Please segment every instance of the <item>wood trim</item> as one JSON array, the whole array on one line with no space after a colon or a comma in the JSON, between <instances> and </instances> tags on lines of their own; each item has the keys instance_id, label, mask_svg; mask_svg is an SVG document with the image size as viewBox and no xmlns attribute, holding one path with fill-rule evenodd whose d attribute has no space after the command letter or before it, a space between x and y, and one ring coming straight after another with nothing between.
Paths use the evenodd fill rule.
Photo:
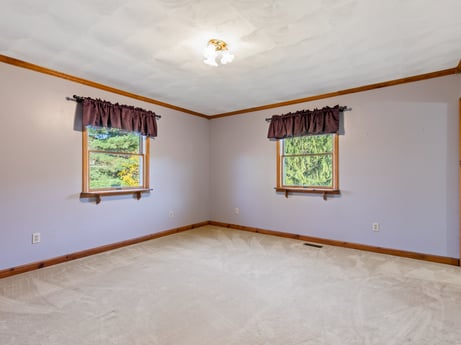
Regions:
<instances>
[{"instance_id":1,"label":"wood trim","mask_svg":"<svg viewBox=\"0 0 461 345\"><path fill-rule=\"evenodd\" d=\"M0 270L0 279L35 270L78 259L116 249L182 232L209 225L263 234L312 242L341 247L373 252L439 263L460 266L460 260L455 258L445 257L413 252L385 248L333 240L294 234L258 228L225 223L214 221L206 221L171 229L152 234L111 244L76 252L61 256L41 261Z\"/></svg>"},{"instance_id":2,"label":"wood trim","mask_svg":"<svg viewBox=\"0 0 461 345\"><path fill-rule=\"evenodd\" d=\"M281 165L282 164L281 159L281 147L280 140L277 140L276 145L276 167L277 171L276 172L276 186L278 187L282 185Z\"/></svg>"},{"instance_id":3,"label":"wood trim","mask_svg":"<svg viewBox=\"0 0 461 345\"><path fill-rule=\"evenodd\" d=\"M134 189L114 190L93 191L91 192L81 192L80 194L80 198L95 198L96 204L99 204L101 201L101 197L106 196L110 196L129 195L131 194L136 195L136 199L139 200L141 199L142 193L151 193L149 192L153 190L152 189L146 188L139 189L132 188Z\"/></svg>"},{"instance_id":4,"label":"wood trim","mask_svg":"<svg viewBox=\"0 0 461 345\"><path fill-rule=\"evenodd\" d=\"M303 241L313 242L322 244L359 250L402 257L450 265L459 266L460 260L456 258L447 257L427 254L407 251L373 246L321 238L283 232L232 224L223 223L214 221L209 221L210 225L218 226L232 229L252 232L281 237L300 240Z\"/></svg>"},{"instance_id":5,"label":"wood trim","mask_svg":"<svg viewBox=\"0 0 461 345\"><path fill-rule=\"evenodd\" d=\"M276 186L274 189L278 192L284 192L287 199L289 193L301 193L322 194L325 201L328 194L340 194L339 187L339 135L334 133L333 140L333 184L332 188L309 188L295 187L283 186L282 163L282 140L277 140L276 149Z\"/></svg>"},{"instance_id":6,"label":"wood trim","mask_svg":"<svg viewBox=\"0 0 461 345\"><path fill-rule=\"evenodd\" d=\"M324 200L327 200L327 196L330 195L340 195L341 193L339 189L310 189L283 187L276 187L274 188L276 192L282 192L284 193L286 198L288 198L289 193L296 193L315 194L322 194Z\"/></svg>"},{"instance_id":7,"label":"wood trim","mask_svg":"<svg viewBox=\"0 0 461 345\"><path fill-rule=\"evenodd\" d=\"M334 177L334 189L338 190L339 188L339 135L335 133L334 140L334 153L335 151L333 163L334 162L333 170Z\"/></svg>"},{"instance_id":8,"label":"wood trim","mask_svg":"<svg viewBox=\"0 0 461 345\"><path fill-rule=\"evenodd\" d=\"M82 191L88 191L88 182L89 170L88 157L87 144L88 138L87 129L84 125L82 131Z\"/></svg>"},{"instance_id":9,"label":"wood trim","mask_svg":"<svg viewBox=\"0 0 461 345\"><path fill-rule=\"evenodd\" d=\"M208 221L197 223L160 232L140 237L119 242L81 251L41 261L11 268L0 270L0 279L27 272L77 259L112 250L131 245L150 240L182 232L203 226L208 225Z\"/></svg>"},{"instance_id":10,"label":"wood trim","mask_svg":"<svg viewBox=\"0 0 461 345\"><path fill-rule=\"evenodd\" d=\"M144 144L144 158L143 171L144 177L143 175L144 186L145 190L150 188L150 141L151 141L150 137L146 137L143 142Z\"/></svg>"},{"instance_id":11,"label":"wood trim","mask_svg":"<svg viewBox=\"0 0 461 345\"><path fill-rule=\"evenodd\" d=\"M85 79L77 77L37 65L0 54L0 62L31 70L60 78L92 87L138 100L182 112L188 114L208 119L214 119L270 109L301 103L355 93L391 86L423 80L461 73L461 59L457 67L447 69L419 75L402 78L389 81L366 85L308 97L275 103L218 114L212 115L208 115L143 96L139 95Z\"/></svg>"},{"instance_id":12,"label":"wood trim","mask_svg":"<svg viewBox=\"0 0 461 345\"><path fill-rule=\"evenodd\" d=\"M34 64L10 57L0 54L0 62L31 70L63 79L113 93L117 94L148 103L160 106L185 113L208 119L211 118L207 115L184 108L150 98L142 96L129 92L106 85L70 75L58 71L43 67Z\"/></svg>"},{"instance_id":13,"label":"wood trim","mask_svg":"<svg viewBox=\"0 0 461 345\"><path fill-rule=\"evenodd\" d=\"M151 191L149 182L150 168L150 138L146 136L140 136L139 138L142 149L142 153L135 154L138 156L143 158L143 177L142 186L135 188L119 190L114 189L102 190L90 190L89 185L89 177L90 173L88 143L88 132L85 126L82 131L82 191L79 198L96 198L96 204L101 203L101 196L132 194L136 194L138 201L141 197L141 193L149 192ZM106 151L92 151L95 152L108 152ZM120 153L118 152L110 152L113 153ZM119 154L126 154L122 152Z\"/></svg>"},{"instance_id":14,"label":"wood trim","mask_svg":"<svg viewBox=\"0 0 461 345\"><path fill-rule=\"evenodd\" d=\"M458 73L461 66L456 67L424 74L377 83L328 93L297 99L275 103L244 109L212 115L211 119L237 115L281 107L295 104L308 102L323 99L349 94L361 92L392 86L429 79L434 78L451 75Z\"/></svg>"}]
</instances>

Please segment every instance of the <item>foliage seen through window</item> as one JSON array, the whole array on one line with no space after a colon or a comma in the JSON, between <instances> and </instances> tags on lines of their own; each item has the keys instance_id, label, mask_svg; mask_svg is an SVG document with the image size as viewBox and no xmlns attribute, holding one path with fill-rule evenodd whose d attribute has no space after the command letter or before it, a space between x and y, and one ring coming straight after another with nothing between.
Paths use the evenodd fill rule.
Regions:
<instances>
[{"instance_id":1,"label":"foliage seen through window","mask_svg":"<svg viewBox=\"0 0 461 345\"><path fill-rule=\"evenodd\" d=\"M143 168L144 162L143 141L143 137L136 133L123 131L118 129L112 129L91 127L87 127L87 138L89 177L88 175L89 190L110 189L143 188Z\"/></svg>"},{"instance_id":2,"label":"foliage seen through window","mask_svg":"<svg viewBox=\"0 0 461 345\"><path fill-rule=\"evenodd\" d=\"M281 151L279 154L281 172L281 181L283 187L322 188L336 188L335 163L336 165L335 138L334 134L317 135L289 138L283 140L281 144Z\"/></svg>"}]
</instances>

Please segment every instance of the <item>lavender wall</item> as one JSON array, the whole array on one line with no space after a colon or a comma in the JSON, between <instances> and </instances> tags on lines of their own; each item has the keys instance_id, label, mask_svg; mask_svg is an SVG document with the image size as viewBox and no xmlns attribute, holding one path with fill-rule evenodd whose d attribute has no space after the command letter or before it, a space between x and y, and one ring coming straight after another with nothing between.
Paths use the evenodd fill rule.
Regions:
<instances>
[{"instance_id":1,"label":"lavender wall","mask_svg":"<svg viewBox=\"0 0 461 345\"><path fill-rule=\"evenodd\" d=\"M211 130L211 219L218 221L345 241L459 258L458 179L458 100L461 91L461 76L457 75L407 84L308 103L212 120ZM268 125L263 119L273 114L337 104L350 106L352 111L344 113L344 135L340 135L340 187L342 195L324 201L320 195L290 195L288 199L274 191L276 175L275 166L275 143L266 139ZM372 232L371 224L379 221L381 232ZM241 210L237 216L234 211L237 207Z\"/></svg>"},{"instance_id":2,"label":"lavender wall","mask_svg":"<svg viewBox=\"0 0 461 345\"><path fill-rule=\"evenodd\" d=\"M145 235L209 219L209 134L210 124L207 120L98 90L82 85L0 63L0 114L2 133L0 139L0 269L15 266ZM72 94L103 98L113 102L136 105L156 112L161 115L158 138L151 142L151 184L155 191L138 201L131 196L104 198L100 204L78 198L81 188L81 132L74 129L74 117L77 103L64 99ZM31 232L41 232L41 244L31 245ZM174 210L174 218L169 217L169 210Z\"/></svg>"},{"instance_id":3,"label":"lavender wall","mask_svg":"<svg viewBox=\"0 0 461 345\"><path fill-rule=\"evenodd\" d=\"M458 202L458 100L461 95L461 76L446 77L308 103L210 121L60 79L0 63L0 90L2 133L0 140L0 269L21 265L210 219L225 222L379 246L455 257L459 256ZM74 129L75 103L64 99L74 94L103 98L110 101L136 105L155 111L163 116L159 123L159 136L151 145L151 182L154 192L138 201L131 196L104 198L101 204L79 198L81 187L81 131ZM343 195L323 201L318 195L290 195L289 199L272 191L275 184L275 143L266 140L267 123L263 119L271 114L340 103L352 107L353 111L344 113L345 134L340 137L340 185ZM39 245L31 245L31 232L40 232L43 240ZM381 231L377 233L371 231L371 222L381 223ZM176 213L174 219L168 216L170 209ZM396 120L404 125L396 130ZM233 214L236 207L240 208L240 215Z\"/></svg>"}]
</instances>

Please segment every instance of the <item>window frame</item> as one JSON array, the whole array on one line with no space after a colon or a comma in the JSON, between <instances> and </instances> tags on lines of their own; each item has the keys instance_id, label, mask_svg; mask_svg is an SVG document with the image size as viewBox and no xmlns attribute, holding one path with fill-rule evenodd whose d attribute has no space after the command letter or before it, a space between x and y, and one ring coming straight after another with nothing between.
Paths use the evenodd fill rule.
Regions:
<instances>
[{"instance_id":1,"label":"window frame","mask_svg":"<svg viewBox=\"0 0 461 345\"><path fill-rule=\"evenodd\" d=\"M276 185L275 190L278 192L285 192L285 196L287 197L289 193L293 192L298 193L307 193L322 194L326 201L326 194L340 194L339 185L339 135L336 133L332 133L333 137L332 163L333 183L332 187L318 186L289 186L283 184L283 157L284 159L283 150L283 139L277 140L276 149L276 162L277 166L276 181ZM305 155L309 157L309 154Z\"/></svg>"},{"instance_id":2,"label":"window frame","mask_svg":"<svg viewBox=\"0 0 461 345\"><path fill-rule=\"evenodd\" d=\"M142 153L133 154L142 157L143 162L142 167L142 185L134 187L119 187L95 189L90 189L89 183L90 167L89 161L90 157L90 151L88 145L88 135L87 126L84 126L82 133L82 191L80 195L81 198L88 198L95 197L97 205L101 200L101 196L110 195L115 195L134 194L138 200L141 198L141 193L149 192L151 191L149 178L150 166L150 138L139 134ZM108 152L111 153L118 153L116 152Z\"/></svg>"}]
</instances>

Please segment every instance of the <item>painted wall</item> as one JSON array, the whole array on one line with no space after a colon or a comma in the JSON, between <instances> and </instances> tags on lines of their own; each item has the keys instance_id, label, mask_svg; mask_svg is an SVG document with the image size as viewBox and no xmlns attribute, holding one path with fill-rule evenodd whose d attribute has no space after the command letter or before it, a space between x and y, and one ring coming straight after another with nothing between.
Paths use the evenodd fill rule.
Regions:
<instances>
[{"instance_id":1,"label":"painted wall","mask_svg":"<svg viewBox=\"0 0 461 345\"><path fill-rule=\"evenodd\" d=\"M49 76L0 63L0 90L2 134L0 138L0 269L21 265L210 219L225 222L360 243L454 257L459 256L458 203L458 99L461 95L461 76L445 77L325 100L208 121L203 119ZM138 201L131 196L107 197L98 206L92 201L78 198L81 188L81 135L75 103L64 99L74 94L100 98L150 109L162 115L159 125L159 136L151 144L151 184L155 191ZM263 120L272 114L337 104L347 105L354 110L344 113L344 134L340 138L340 187L343 195L323 201L320 195L290 195L288 199L272 190L275 185L275 143L266 139L268 124ZM39 245L31 245L31 232L40 232L43 240ZM371 232L371 222L381 223L381 232ZM174 210L175 218L169 218L169 210ZM240 209L240 215L233 214L236 207ZM403 126L396 128L397 120Z\"/></svg>"},{"instance_id":2,"label":"painted wall","mask_svg":"<svg viewBox=\"0 0 461 345\"><path fill-rule=\"evenodd\" d=\"M457 75L407 84L248 114L211 120L211 218L216 221L358 243L459 258L458 179L458 105L461 76ZM320 195L290 195L287 200L284 195L275 193L276 163L275 143L266 139L268 124L263 120L274 114L338 104L350 106L353 110L344 113L344 134L340 136L339 153L340 187L342 194L324 201ZM372 232L371 224L379 221L381 232ZM235 214L234 209L239 208L241 213Z\"/></svg>"},{"instance_id":3,"label":"painted wall","mask_svg":"<svg viewBox=\"0 0 461 345\"><path fill-rule=\"evenodd\" d=\"M145 235L209 219L209 134L210 124L208 120L116 95L64 80L0 63L0 116L1 122L0 151L1 166L0 173L0 269L16 266ZM81 128L75 123L76 103L65 99L74 94L139 106L154 111L163 117L158 123L160 136L151 142L151 185L155 191L138 201L133 196L105 197L100 204L78 197L81 190ZM41 244L31 245L31 232L41 232ZM174 210L174 218L169 217L169 210Z\"/></svg>"}]
</instances>

